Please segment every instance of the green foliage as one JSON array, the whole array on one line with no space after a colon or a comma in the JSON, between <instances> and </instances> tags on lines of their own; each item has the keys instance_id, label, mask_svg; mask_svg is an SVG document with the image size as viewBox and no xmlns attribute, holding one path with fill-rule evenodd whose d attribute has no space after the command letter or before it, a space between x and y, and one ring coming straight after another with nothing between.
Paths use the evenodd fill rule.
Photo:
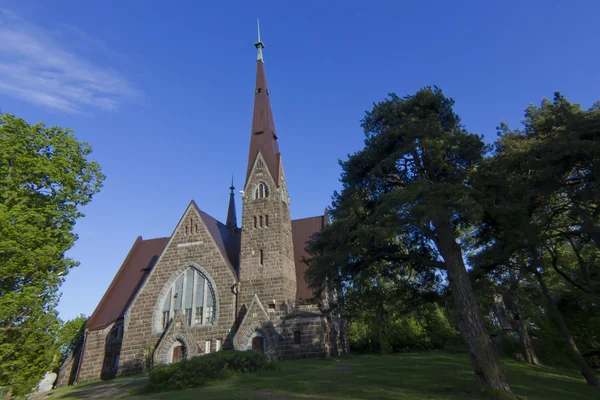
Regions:
<instances>
[{"instance_id":1,"label":"green foliage","mask_svg":"<svg viewBox=\"0 0 600 400\"><path fill-rule=\"evenodd\" d=\"M57 350L55 342L60 324L55 311L58 298L58 289L70 269L77 266L77 262L64 256L78 237L72 232L76 220L84 215L78 209L91 201L93 195L99 191L104 178L97 163L87 159L92 150L87 143L77 141L71 130L54 127L48 128L42 124L30 125L23 120L3 113L0 117L0 386L10 387L14 395L26 395L52 366L53 357Z\"/></svg>"},{"instance_id":2,"label":"green foliage","mask_svg":"<svg viewBox=\"0 0 600 400\"><path fill-rule=\"evenodd\" d=\"M56 345L59 352L55 363L54 368L59 368L68 357L72 351L74 351L82 344L84 336L86 322L88 318L85 315L81 314L79 316L62 324L56 340Z\"/></svg>"},{"instance_id":3,"label":"green foliage","mask_svg":"<svg viewBox=\"0 0 600 400\"><path fill-rule=\"evenodd\" d=\"M394 348L389 342L393 331L403 331L397 336L398 348L431 345L419 320L401 317L396 313L391 321L386 320L388 315L399 310L415 297L442 290L440 282L446 274L461 335L472 356L474 369L483 392L497 390L510 392L492 347L463 261L466 241L460 238L466 236L485 211L470 180L483 159L487 149L480 136L468 132L453 109L454 101L444 95L439 87L424 87L414 95L401 98L393 94L367 112L362 122L366 137L364 148L342 161L342 191L334 193L331 211L333 222L324 228L308 246L311 257L307 275L314 288L319 289L325 280L339 280L348 293L356 293L370 317L359 322L372 323L379 337L378 345L383 352ZM348 299L348 313L356 310Z\"/></svg>"},{"instance_id":4,"label":"green foliage","mask_svg":"<svg viewBox=\"0 0 600 400\"><path fill-rule=\"evenodd\" d=\"M382 331L368 320L353 318L349 325L349 338L352 351L363 353L374 352L408 352L428 350L451 349L461 344L460 336L443 309L437 303L426 303L415 307L405 313L391 313L386 316L386 326L384 332L386 336L382 338Z\"/></svg>"},{"instance_id":5,"label":"green foliage","mask_svg":"<svg viewBox=\"0 0 600 400\"><path fill-rule=\"evenodd\" d=\"M146 390L152 392L183 389L203 386L210 382L229 378L233 375L259 371L274 370L276 366L262 355L251 351L242 352L238 351L220 351L199 357L195 357L178 363L154 368L150 373L149 381Z\"/></svg>"}]
</instances>

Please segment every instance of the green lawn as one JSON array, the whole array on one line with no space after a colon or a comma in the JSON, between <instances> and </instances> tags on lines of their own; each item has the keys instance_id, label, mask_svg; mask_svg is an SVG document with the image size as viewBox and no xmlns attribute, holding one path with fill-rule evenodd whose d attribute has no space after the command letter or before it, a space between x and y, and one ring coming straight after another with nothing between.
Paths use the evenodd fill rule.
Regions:
<instances>
[{"instance_id":1,"label":"green lawn","mask_svg":"<svg viewBox=\"0 0 600 400\"><path fill-rule=\"evenodd\" d=\"M481 399L467 355L441 352L380 355L353 356L336 359L287 361L279 363L279 371L244 375L202 388L140 396L136 397L177 400L186 399L369 399ZM600 399L600 391L587 386L578 371L548 367L534 367L505 359L504 364L513 391L525 399L533 400L572 399ZM67 392L54 398L79 398L74 392ZM133 393L129 392L125 397L131 398ZM90 398L89 394L81 397Z\"/></svg>"}]
</instances>

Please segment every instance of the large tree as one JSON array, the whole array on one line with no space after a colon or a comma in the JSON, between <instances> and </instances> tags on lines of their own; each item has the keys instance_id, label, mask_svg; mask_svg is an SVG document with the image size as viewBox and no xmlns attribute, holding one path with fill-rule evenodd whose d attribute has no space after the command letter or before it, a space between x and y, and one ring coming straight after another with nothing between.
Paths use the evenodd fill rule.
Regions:
<instances>
[{"instance_id":1,"label":"large tree","mask_svg":"<svg viewBox=\"0 0 600 400\"><path fill-rule=\"evenodd\" d=\"M56 351L55 342L60 323L56 315L55 307L58 300L58 289L68 271L79 264L64 255L78 238L73 232L75 221L83 216L79 208L91 201L93 195L100 190L104 177L97 163L88 159L91 149L87 143L78 141L71 130L45 126L40 123L31 126L23 120L4 113L0 117L0 386L9 387L15 395L26 395L39 381L52 364L52 359Z\"/></svg>"},{"instance_id":2,"label":"large tree","mask_svg":"<svg viewBox=\"0 0 600 400\"><path fill-rule=\"evenodd\" d=\"M410 97L401 98L395 95L375 105L362 122L366 134L365 147L341 163L343 191L335 194L332 212L333 222L312 244L313 259L308 275L316 284L340 267L351 274L357 274L375 265L380 265L389 270L391 266L403 265L415 268L426 268L442 271L446 274L457 314L459 331L468 347L473 369L481 389L485 394L510 397L510 390L482 318L464 262L460 239L462 232L482 213L469 182L470 176L482 160L486 147L479 136L467 132L452 109L454 101L444 96L439 88L426 87Z\"/></svg>"},{"instance_id":3,"label":"large tree","mask_svg":"<svg viewBox=\"0 0 600 400\"><path fill-rule=\"evenodd\" d=\"M554 101L543 100L541 107L531 106L527 108L523 129L512 130L505 124L501 125L493 156L482 163L475 180L486 205L486 214L482 221L478 234L484 249L477 257L489 260L486 269L493 270L501 266L512 268L512 274L519 273L520 279L535 282L545 301L547 313L557 325L573 358L579 366L587 382L595 386L600 386L599 380L582 355L569 328L556 302L552 288L549 284L557 275L573 286L588 294L597 295L598 281L592 272L597 269L594 263L597 251L600 190L598 168L600 160L600 112L595 108L585 112L556 93ZM480 266L487 263L475 262Z\"/></svg>"}]
</instances>

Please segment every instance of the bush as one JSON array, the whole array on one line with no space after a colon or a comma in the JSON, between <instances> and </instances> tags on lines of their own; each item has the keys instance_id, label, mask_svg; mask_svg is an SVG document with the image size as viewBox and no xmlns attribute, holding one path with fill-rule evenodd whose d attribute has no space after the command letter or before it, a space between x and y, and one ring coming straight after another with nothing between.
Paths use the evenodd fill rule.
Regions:
<instances>
[{"instance_id":1,"label":"bush","mask_svg":"<svg viewBox=\"0 0 600 400\"><path fill-rule=\"evenodd\" d=\"M360 353L379 352L383 353L390 352L407 352L443 349L451 349L461 344L461 340L456 329L452 324L449 318L441 307L434 303L429 303L418 306L406 313L388 314L383 328L367 318L356 318L349 323L349 335L351 350Z\"/></svg>"},{"instance_id":2,"label":"bush","mask_svg":"<svg viewBox=\"0 0 600 400\"><path fill-rule=\"evenodd\" d=\"M242 352L238 351L220 351L200 357L196 357L173 364L154 368L150 373L146 391L151 392L174 390L204 386L209 382L228 378L237 374L267 370L275 370L275 365L262 355L251 351Z\"/></svg>"}]
</instances>

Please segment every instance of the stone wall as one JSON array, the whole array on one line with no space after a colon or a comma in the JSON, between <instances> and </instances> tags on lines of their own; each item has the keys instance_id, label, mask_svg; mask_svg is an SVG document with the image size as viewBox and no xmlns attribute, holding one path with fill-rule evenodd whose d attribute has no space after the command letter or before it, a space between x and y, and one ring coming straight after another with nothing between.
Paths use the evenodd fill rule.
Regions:
<instances>
[{"instance_id":1,"label":"stone wall","mask_svg":"<svg viewBox=\"0 0 600 400\"><path fill-rule=\"evenodd\" d=\"M56 382L56 386L59 387L74 384L76 380L77 376L77 370L79 366L81 353L83 348L83 342L79 347L73 350L72 352L60 368Z\"/></svg>"},{"instance_id":2,"label":"stone wall","mask_svg":"<svg viewBox=\"0 0 600 400\"><path fill-rule=\"evenodd\" d=\"M165 338L162 331L156 331L156 313L160 313L162 305L160 295L164 290L165 285L188 266L198 266L214 283L213 287L216 297L215 325L198 325L190 327L189 330L195 341L203 346L206 341L211 341L211 351L215 351L216 341L220 339L222 348L231 348L231 329L234 325L236 314L236 303L232 288L236 282L235 272L226 262L211 236L206 229L195 206L191 204L186 211L164 252L135 298L126 315L125 331L119 366L119 375L137 372L144 368L145 359L144 352L148 348L152 351Z\"/></svg>"},{"instance_id":3,"label":"stone wall","mask_svg":"<svg viewBox=\"0 0 600 400\"><path fill-rule=\"evenodd\" d=\"M312 315L314 316L302 315L295 316L291 315L283 323L279 325L283 338L279 352L281 359L316 358L323 358L329 356L331 348L329 334L327 318L323 315ZM295 340L295 335L299 335L299 345Z\"/></svg>"},{"instance_id":4,"label":"stone wall","mask_svg":"<svg viewBox=\"0 0 600 400\"><path fill-rule=\"evenodd\" d=\"M78 374L79 378L78 383L101 379L102 368L105 362L106 350L106 339L114 324L112 324L103 329L92 331L87 331L83 347L82 360Z\"/></svg>"}]
</instances>

